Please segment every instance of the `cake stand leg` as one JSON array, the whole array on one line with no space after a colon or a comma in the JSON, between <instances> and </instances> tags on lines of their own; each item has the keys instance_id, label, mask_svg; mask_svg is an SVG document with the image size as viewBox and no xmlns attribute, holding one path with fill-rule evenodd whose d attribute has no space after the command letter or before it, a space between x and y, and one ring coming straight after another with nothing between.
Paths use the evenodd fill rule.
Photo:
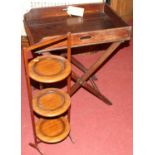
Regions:
<instances>
[{"instance_id":1,"label":"cake stand leg","mask_svg":"<svg viewBox=\"0 0 155 155\"><path fill-rule=\"evenodd\" d=\"M40 150L36 144L30 143L29 144L30 146L34 148L42 155L44 155Z\"/></svg>"}]
</instances>

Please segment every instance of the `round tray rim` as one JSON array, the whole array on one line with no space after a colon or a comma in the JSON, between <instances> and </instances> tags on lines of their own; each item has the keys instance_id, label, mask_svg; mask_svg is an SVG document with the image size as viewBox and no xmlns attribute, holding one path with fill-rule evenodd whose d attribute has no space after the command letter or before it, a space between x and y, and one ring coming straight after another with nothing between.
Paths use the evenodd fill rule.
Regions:
<instances>
[{"instance_id":1,"label":"round tray rim","mask_svg":"<svg viewBox=\"0 0 155 155\"><path fill-rule=\"evenodd\" d=\"M38 114L45 117L53 117L58 116L64 113L69 109L71 104L71 100L69 94L68 94L62 90L57 88L45 88L47 89L43 89L35 93L33 96L32 102L33 110ZM56 110L49 110L43 109L39 106L38 99L41 96L39 95L45 94L45 96L47 92L47 94L51 91L61 94L64 98L64 102L63 105L59 108L54 109Z\"/></svg>"},{"instance_id":2,"label":"round tray rim","mask_svg":"<svg viewBox=\"0 0 155 155\"><path fill-rule=\"evenodd\" d=\"M66 78L71 72L71 63L65 58L61 56L53 55L44 55L42 56L38 56L30 61L28 65L29 71L29 75L33 80L44 83L52 83L60 81ZM34 67L36 64L37 63L41 60L44 59L50 59L48 58L56 59L64 65L62 65L63 67L60 73L59 71L59 74L57 74L49 76L43 76L34 71Z\"/></svg>"},{"instance_id":3,"label":"round tray rim","mask_svg":"<svg viewBox=\"0 0 155 155\"><path fill-rule=\"evenodd\" d=\"M69 135L70 129L70 125L68 120L67 117L61 117L57 118L54 118L55 120L58 119L57 120L61 119L61 120L64 124L65 127L64 128L63 134L62 132L60 135L53 137L52 138L44 135L40 130L40 125L45 121L51 121L51 118L50 120L41 118L42 119L39 119L36 123L36 130L37 138L44 142L49 143L57 143L64 140Z\"/></svg>"}]
</instances>

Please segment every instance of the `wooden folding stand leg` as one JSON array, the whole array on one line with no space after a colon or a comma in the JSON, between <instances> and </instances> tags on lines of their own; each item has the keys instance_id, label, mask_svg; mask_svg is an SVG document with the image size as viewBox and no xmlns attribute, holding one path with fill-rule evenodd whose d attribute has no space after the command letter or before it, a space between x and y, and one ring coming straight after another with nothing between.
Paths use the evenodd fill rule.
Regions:
<instances>
[{"instance_id":1,"label":"wooden folding stand leg","mask_svg":"<svg viewBox=\"0 0 155 155\"><path fill-rule=\"evenodd\" d=\"M36 135L35 124L35 119L33 114L32 101L32 97L33 99L32 94L32 93L30 81L28 73L28 63L27 61L28 57L27 55L28 51L25 47L23 50L23 55L22 53L24 63L25 71L26 80L27 88L28 95L29 105L30 113L31 117L32 129L34 141L34 143L30 142L29 145L34 148L42 155L43 155L43 154L38 147L38 144L39 142Z\"/></svg>"},{"instance_id":2,"label":"wooden folding stand leg","mask_svg":"<svg viewBox=\"0 0 155 155\"><path fill-rule=\"evenodd\" d=\"M122 42L115 42L111 44L109 48L105 51L97 61L92 65L90 67L87 71L86 69L85 72L80 78L75 72L72 71L72 77L74 81L75 79L75 83L71 88L70 96L71 94L71 96L82 86L90 92L106 103L106 104L111 105L112 105L111 101L108 100L104 95L99 92L99 90L95 89L89 84L88 84L86 80L88 80L90 77L91 79L93 74L103 63L115 50ZM75 61L74 58L73 61Z\"/></svg>"}]
</instances>

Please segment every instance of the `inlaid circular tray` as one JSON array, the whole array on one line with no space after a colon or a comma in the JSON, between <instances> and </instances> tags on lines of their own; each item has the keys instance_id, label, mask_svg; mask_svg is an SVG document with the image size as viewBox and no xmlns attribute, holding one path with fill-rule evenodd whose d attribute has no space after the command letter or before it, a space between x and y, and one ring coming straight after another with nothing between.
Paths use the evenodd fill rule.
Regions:
<instances>
[{"instance_id":1,"label":"inlaid circular tray","mask_svg":"<svg viewBox=\"0 0 155 155\"><path fill-rule=\"evenodd\" d=\"M33 110L38 114L45 117L54 117L62 114L67 111L70 106L71 102L70 100L70 96L66 93L59 89L55 88L49 88L41 90L34 94L32 102L33 106Z\"/></svg>"},{"instance_id":2,"label":"inlaid circular tray","mask_svg":"<svg viewBox=\"0 0 155 155\"><path fill-rule=\"evenodd\" d=\"M56 143L61 141L65 139L68 135L70 131L70 126L68 121L67 118L63 117L58 117L60 118L48 119L39 119L39 121L37 121L36 126L36 133L38 138L42 141L49 143Z\"/></svg>"},{"instance_id":3,"label":"inlaid circular tray","mask_svg":"<svg viewBox=\"0 0 155 155\"><path fill-rule=\"evenodd\" d=\"M69 61L63 57L54 55L45 55L43 56L39 56L33 59L29 62L29 74L31 78L37 81L45 83L51 83L63 80L64 79L70 74L71 70L71 65Z\"/></svg>"}]
</instances>

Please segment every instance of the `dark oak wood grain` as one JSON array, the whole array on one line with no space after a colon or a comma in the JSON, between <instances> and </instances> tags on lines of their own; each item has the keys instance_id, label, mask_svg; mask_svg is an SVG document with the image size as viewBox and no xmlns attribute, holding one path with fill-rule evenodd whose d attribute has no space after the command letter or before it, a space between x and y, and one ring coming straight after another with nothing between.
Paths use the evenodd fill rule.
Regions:
<instances>
[{"instance_id":1,"label":"dark oak wood grain","mask_svg":"<svg viewBox=\"0 0 155 155\"><path fill-rule=\"evenodd\" d=\"M57 36L66 34L67 32L71 32L72 34L71 40L72 44L72 47L77 47L102 43L119 41L124 40L128 40L130 39L130 35L131 27L124 22L108 5L103 3L98 3L100 4L90 4L76 5L74 6L79 6L85 8L85 12L83 17L70 16L63 10L68 6L50 7L48 8L32 9L29 13L25 14L24 22L26 31L28 35L31 44L35 43L43 39L44 38L45 39L49 37L53 37L53 38ZM52 46L52 50L66 48L65 43L61 43L54 46Z\"/></svg>"}]
</instances>

